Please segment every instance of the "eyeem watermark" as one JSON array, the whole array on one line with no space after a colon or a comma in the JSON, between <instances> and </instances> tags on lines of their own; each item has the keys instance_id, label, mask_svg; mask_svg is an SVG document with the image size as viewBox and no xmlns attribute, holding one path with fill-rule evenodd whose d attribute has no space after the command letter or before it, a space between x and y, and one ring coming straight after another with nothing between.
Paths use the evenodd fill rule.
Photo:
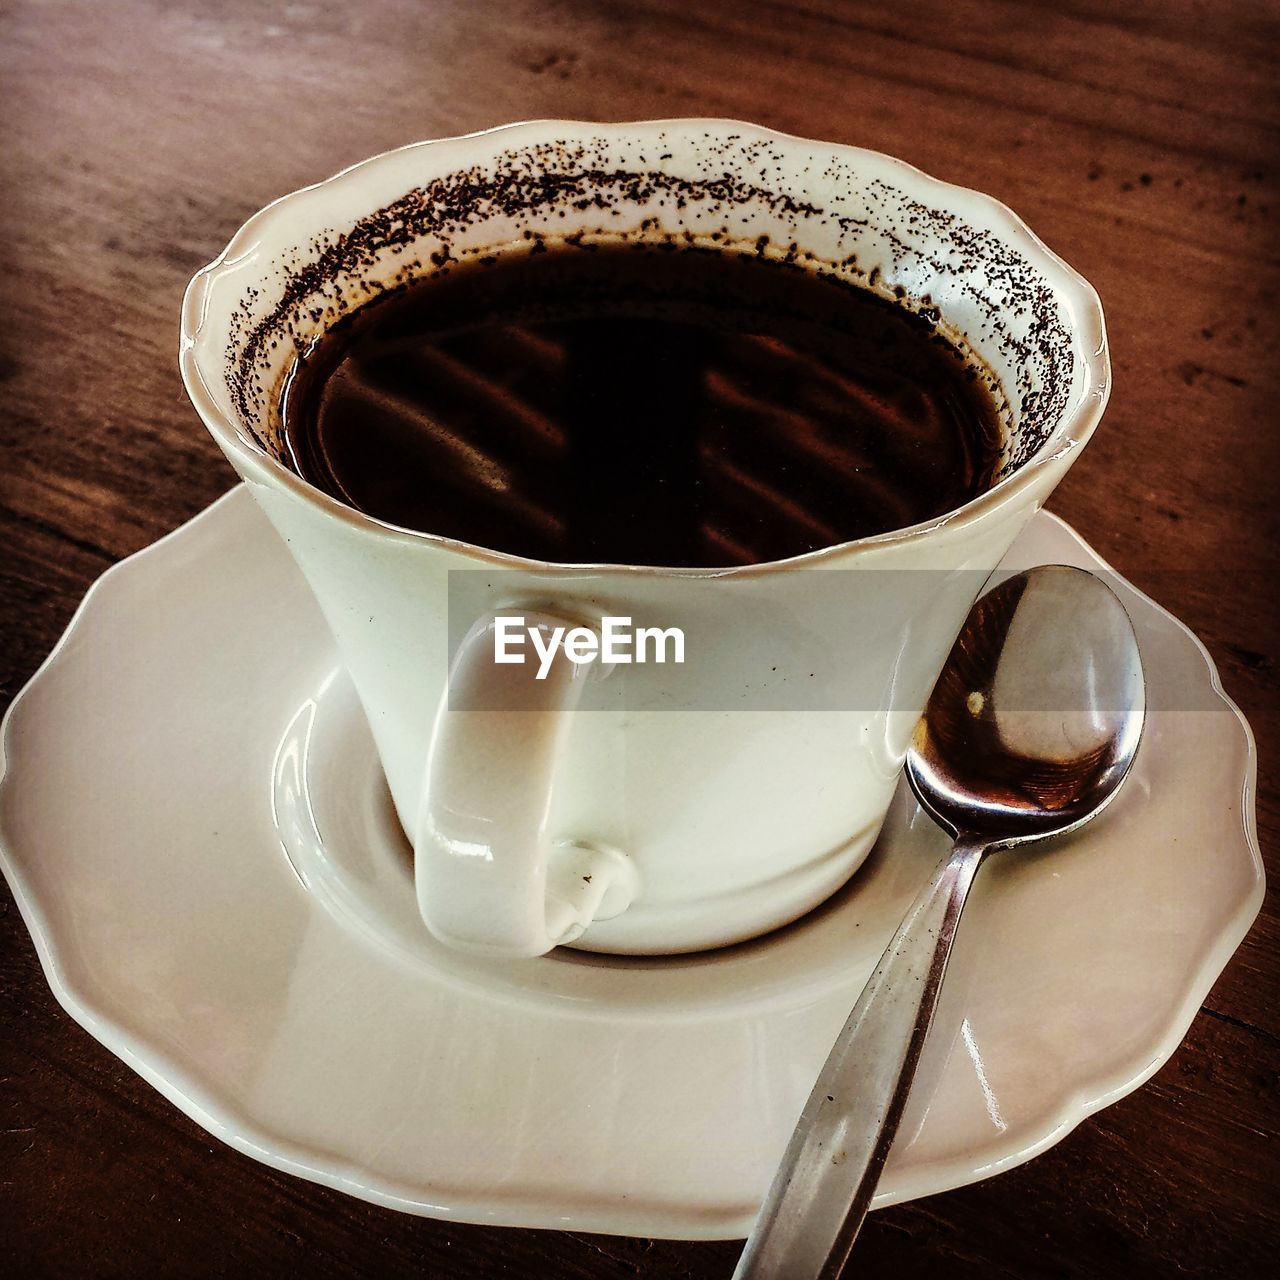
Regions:
<instances>
[{"instance_id":1,"label":"eyeem watermark","mask_svg":"<svg viewBox=\"0 0 1280 1280\"><path fill-rule=\"evenodd\" d=\"M564 597L559 599L551 575L531 580L528 570L490 567L449 570L446 613L432 660L441 667L452 664L471 633L484 624L479 653L490 675L526 678L530 690L546 690L562 668L581 677L603 675L611 661L620 663L613 679L582 681L580 714L631 712L897 712L914 722L931 689L937 668L974 599L1006 573L990 576L984 569L772 569L765 574L663 577L660 586L646 573L642 595L624 574L614 574L594 597L582 590L583 578L566 576ZM1150 680L1145 701L1149 715L1164 711L1233 716L1207 675L1205 679ZM447 692L450 709L506 711L513 705L508 680L451 680ZM1018 711L1061 712L1057 681L1027 680L1014 691L1001 688L1005 708L1016 695ZM1210 569L1198 568L1146 574L1144 588L1177 599L1202 588ZM1176 639L1177 624L1155 616L1113 572L1096 571L1138 615ZM1099 709L1125 709L1128 685L1098 686ZM493 666L498 662L524 662L521 668ZM505 620L495 637L494 614ZM605 635L601 614L612 614Z\"/></svg>"},{"instance_id":2,"label":"eyeem watermark","mask_svg":"<svg viewBox=\"0 0 1280 1280\"><path fill-rule=\"evenodd\" d=\"M633 627L631 616L603 616L598 630L587 626L528 626L523 615L498 615L494 621L494 662L502 664L524 664L529 647L536 653L539 664L536 679L545 680L558 651L577 665L601 662L607 665L642 663L685 663L685 637L682 628Z\"/></svg>"}]
</instances>

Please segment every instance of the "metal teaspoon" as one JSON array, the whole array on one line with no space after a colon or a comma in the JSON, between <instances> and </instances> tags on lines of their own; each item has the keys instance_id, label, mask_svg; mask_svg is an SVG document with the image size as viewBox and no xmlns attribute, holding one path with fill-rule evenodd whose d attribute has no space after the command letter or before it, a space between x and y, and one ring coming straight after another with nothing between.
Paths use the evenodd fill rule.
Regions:
<instances>
[{"instance_id":1,"label":"metal teaspoon","mask_svg":"<svg viewBox=\"0 0 1280 1280\"><path fill-rule=\"evenodd\" d=\"M734 1275L736 1280L835 1280L845 1264L872 1198L899 1123L938 997L965 899L985 854L1073 831L1098 814L1113 799L1134 758L1144 722L1145 688L1137 640L1125 608L1102 580L1076 567L1043 566L1010 577L981 598L970 613L918 724L906 760L906 776L921 806L954 837L954 846L908 911L836 1041L802 1113Z\"/></svg>"}]
</instances>

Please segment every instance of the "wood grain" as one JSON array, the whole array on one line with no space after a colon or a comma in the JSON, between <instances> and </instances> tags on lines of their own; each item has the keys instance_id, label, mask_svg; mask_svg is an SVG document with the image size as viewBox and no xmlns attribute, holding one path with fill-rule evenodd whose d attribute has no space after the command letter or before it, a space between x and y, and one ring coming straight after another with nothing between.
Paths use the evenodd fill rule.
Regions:
<instances>
[{"instance_id":1,"label":"wood grain","mask_svg":"<svg viewBox=\"0 0 1280 1280\"><path fill-rule=\"evenodd\" d=\"M1272 763L1280 752L1276 579L1280 566L1277 261L1280 12L1273 3L928 0L910 5L509 0L265 5L244 0L49 2L0 7L0 56L6 105L0 221L0 450L0 682L7 703L55 641L87 586L103 569L194 515L234 479L183 397L174 360L179 297L190 274L263 202L389 146L529 117L739 116L798 133L873 146L1006 201L1099 288L1109 315L1117 382L1105 425L1051 503L1126 575L1171 608L1202 636L1259 738L1259 837L1274 870L1280 810ZM57 1008L6 891L0 911L0 1266L11 1275L728 1277L738 1248L455 1226L397 1215L273 1172L213 1142L76 1026ZM1097 1116L1032 1164L981 1185L873 1215L857 1250L866 1275L1023 1277L1270 1274L1280 1236L1277 1086L1280 1082L1280 917L1270 894L1260 920L1206 1002L1181 1050L1146 1088Z\"/></svg>"}]
</instances>

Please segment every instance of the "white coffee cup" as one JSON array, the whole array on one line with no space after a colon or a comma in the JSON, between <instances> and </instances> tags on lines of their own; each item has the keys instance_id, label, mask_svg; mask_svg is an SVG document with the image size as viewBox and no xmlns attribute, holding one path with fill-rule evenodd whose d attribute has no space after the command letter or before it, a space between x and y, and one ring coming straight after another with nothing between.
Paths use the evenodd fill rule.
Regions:
<instances>
[{"instance_id":1,"label":"white coffee cup","mask_svg":"<svg viewBox=\"0 0 1280 1280\"><path fill-rule=\"evenodd\" d=\"M414 847L419 902L426 925L443 941L475 953L533 957L562 942L602 952L667 953L723 945L793 921L843 884L872 848L895 786L912 727L980 585L1075 458L1102 414L1110 382L1103 319L1096 293L1001 204L870 151L792 138L739 122L678 120L627 124L536 122L393 150L276 202L252 218L187 290L180 357L186 387L204 422L287 544L320 604L368 717L396 809ZM1008 441L1000 481L951 515L782 561L725 570L541 563L373 520L309 485L284 464L275 404L298 351L337 317L384 288L470 254L523 251L529 236L580 233L592 240L673 234L727 252L760 252L835 271L914 310L927 310L984 363L1004 393ZM637 626L680 626L702 664L629 666L609 676L559 655L548 670L493 662L493 620L501 614L550 628L625 615Z\"/></svg>"}]
</instances>

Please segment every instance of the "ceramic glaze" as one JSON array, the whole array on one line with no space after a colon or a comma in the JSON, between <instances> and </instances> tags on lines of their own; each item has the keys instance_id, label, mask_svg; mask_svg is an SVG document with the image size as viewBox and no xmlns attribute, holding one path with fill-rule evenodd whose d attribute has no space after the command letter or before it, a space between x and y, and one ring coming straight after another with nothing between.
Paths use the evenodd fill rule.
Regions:
<instances>
[{"instance_id":1,"label":"ceramic glaze","mask_svg":"<svg viewBox=\"0 0 1280 1280\"><path fill-rule=\"evenodd\" d=\"M422 916L436 935L477 954L538 955L561 941L604 952L669 953L729 944L797 919L845 883L872 847L894 790L912 726L980 585L1073 461L1101 415L1110 382L1102 315L1095 293L1000 204L869 151L800 140L735 122L670 121L622 125L534 123L392 151L278 202L252 219L189 288L183 311L182 374L201 416L276 528L312 587L361 699L401 822L414 842ZM998 483L950 516L785 560L714 572L538 562L376 522L311 487L281 464L274 411L281 379L324 324L400 281L546 233L597 239L660 237L820 264L933 319L988 369L1008 433ZM496 611L515 607L573 620L625 613L642 626L680 624L715 661L712 674L675 687L668 667L630 668L620 703L580 706L581 685L565 678L527 687L483 667L476 649ZM471 694L488 694L487 711L462 711L448 698L450 664ZM773 645L764 695L755 631L763 627ZM723 691L753 690L734 711ZM834 590L844 607L837 617L822 607ZM465 618L453 585L469 580Z\"/></svg>"},{"instance_id":2,"label":"ceramic glaze","mask_svg":"<svg viewBox=\"0 0 1280 1280\"><path fill-rule=\"evenodd\" d=\"M884 946L947 843L942 833L899 792L877 851L844 891L793 927L733 949L651 960L557 952L537 960L478 959L442 945L420 926L409 849L392 810L369 728L312 596L281 543L242 486L181 530L107 572L4 721L0 861L56 996L72 1017L211 1134L266 1164L395 1209L469 1222L689 1239L745 1236L821 1062ZM1184 627L1116 576L1110 576L1137 628L1149 685L1148 730L1121 800L1051 859L994 861L973 902L876 1205L930 1195L1010 1169L1061 1139L1085 1116L1136 1088L1170 1057L1260 907L1264 886L1253 824L1255 757L1249 730L1222 693L1208 655ZM1041 512L1015 543L1005 567L1066 562L1106 574L1108 568L1061 522Z\"/></svg>"}]
</instances>

